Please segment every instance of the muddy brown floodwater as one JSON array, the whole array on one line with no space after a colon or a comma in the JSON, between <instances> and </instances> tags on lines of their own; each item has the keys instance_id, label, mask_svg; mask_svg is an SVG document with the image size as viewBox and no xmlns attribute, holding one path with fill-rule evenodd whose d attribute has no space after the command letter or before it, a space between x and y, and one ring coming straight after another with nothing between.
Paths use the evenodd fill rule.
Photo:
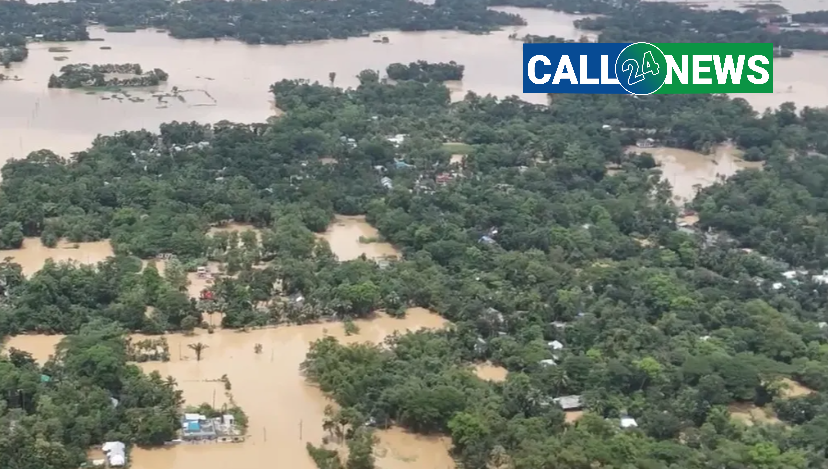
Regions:
<instances>
[{"instance_id":1,"label":"muddy brown floodwater","mask_svg":"<svg viewBox=\"0 0 828 469\"><path fill-rule=\"evenodd\" d=\"M505 381L509 371L502 367L494 365L488 362L476 364L474 367L475 374L481 379L489 381L500 382Z\"/></svg>"},{"instance_id":2,"label":"muddy brown floodwater","mask_svg":"<svg viewBox=\"0 0 828 469\"><path fill-rule=\"evenodd\" d=\"M396 319L380 314L375 319L355 321L361 331L358 335L345 336L342 323L329 323L261 329L245 332L220 330L210 334L200 329L195 335L168 334L171 362L146 362L140 365L146 372L155 371L175 378L188 404L196 405L205 402L219 406L226 402L223 384L215 381L226 374L231 382L233 399L249 416L248 440L243 443L180 445L158 449L134 449L131 456L133 469L182 469L196 467L206 469L247 468L260 467L265 460L275 467L288 467L298 469L315 469L315 465L307 454L305 443L320 444L324 435L321 425L325 406L330 403L320 390L308 383L299 372L299 366L305 358L310 342L325 336L333 336L345 343L378 342L397 331L443 328L446 323L444 319L422 308L411 308L404 319ZM379 442L376 448L377 466L383 469L450 469L455 465L448 452L450 441L447 437L427 437L414 435L398 429L378 431ZM51 354L62 336L23 335L10 338L7 345L31 352L41 363ZM201 361L197 361L187 345L196 342L208 344ZM253 353L255 344L262 344L262 354Z\"/></svg>"},{"instance_id":3,"label":"muddy brown floodwater","mask_svg":"<svg viewBox=\"0 0 828 469\"><path fill-rule=\"evenodd\" d=\"M193 335L170 334L166 336L170 346L171 362L150 362L139 365L146 371L157 371L175 378L188 404L198 405L203 401L219 407L227 402L223 384L217 381L224 373L230 379L234 401L243 408L250 418L249 437L245 443L229 444L180 445L153 450L135 449L132 454L132 468L137 469L181 469L185 468L224 469L228 467L258 467L262 461L271 461L278 467L315 469L315 465L306 453L305 442L320 444L324 435L321 426L325 406L331 402L315 387L307 383L298 371L311 342L325 336L334 336L346 343L369 341L378 342L397 331L444 327L447 321L423 308L411 308L404 319L394 319L382 314L371 320L356 321L361 333L346 337L342 323L329 323L261 329L245 332L218 330L212 334L200 329ZM449 454L450 442L449 438L414 435L397 428L378 431L378 442L375 450L378 466L383 469L451 469L455 465ZM360 243L359 237L376 238L379 233L360 216L337 216L327 232L319 237L328 240L335 254L342 260L354 259L363 253L372 258L398 255L390 244L380 242ZM109 242L81 243L77 249L70 249L71 243L61 243L58 248L48 249L35 238L27 239L22 250L5 251L24 265L25 274L31 275L49 258L90 263L100 261L113 254ZM5 347L14 347L30 352L42 364L53 352L62 335L20 335L8 339ZM210 283L191 272L189 294L195 296ZM188 344L198 342L208 344L201 361L196 361ZM233 224L210 232L242 231L254 228L248 225ZM491 366L486 372L489 379L498 379L499 368ZM153 261L162 273L166 262L159 260ZM219 263L210 263L210 271L219 271ZM256 354L253 347L262 344L262 353Z\"/></svg>"},{"instance_id":4,"label":"muddy brown floodwater","mask_svg":"<svg viewBox=\"0 0 828 469\"><path fill-rule=\"evenodd\" d=\"M81 243L77 243L61 240L55 248L49 248L43 245L39 238L25 238L22 248L13 250L0 250L0 259L8 257L21 266L25 275L30 276L39 270L47 259L52 258L55 262L72 261L84 264L94 264L114 255L112 247L109 240ZM366 221L364 216L346 216L338 215L325 233L316 236L328 241L334 254L342 261L352 260L364 254L369 258L375 259L399 256L399 252L389 243L375 241L379 236L378 231ZM260 230L251 225L232 223L226 226L211 228L209 234L235 231L240 233L249 230L259 234ZM191 296L196 297L200 291L208 285L207 278L200 278L194 273L189 273L191 283L189 289ZM155 263L160 273L164 272L165 262L157 259ZM219 271L219 263L211 262L208 266L213 273ZM142 261L145 266L151 261ZM360 242L361 237L365 240L370 242Z\"/></svg>"},{"instance_id":5,"label":"muddy brown floodwater","mask_svg":"<svg viewBox=\"0 0 828 469\"><path fill-rule=\"evenodd\" d=\"M421 60L444 61L454 60L467 66L463 82L452 85L454 99L461 99L467 90L504 96L521 93L522 43L508 38L509 34L555 35L575 39L583 35L572 23L578 16L537 9L497 8L503 11L519 13L528 20L529 26L508 28L488 35L473 35L452 31L413 32L385 31L367 37L278 46L267 45L253 46L230 40L178 40L154 30L143 30L133 33L109 33L98 27L90 28L90 35L105 42L61 43L33 43L26 61L14 64L5 74L18 76L24 80L2 82L0 97L4 112L0 113L0 163L11 157L20 157L35 149L48 148L65 155L88 147L96 135L143 128L155 131L160 123L173 121L213 123L224 119L237 122L261 122L276 113L268 87L277 80L302 78L329 83L328 72L337 72L337 86L356 86L356 75L363 69L383 70L389 63ZM113 93L89 95L82 90L47 89L49 76L68 63L139 63L145 68L162 68L171 75L167 84L154 88L130 91L131 95L147 99L143 102L100 98ZM162 105L150 94L169 90L173 86L190 91L183 94L186 103L170 98ZM525 99L546 103L545 95L524 95ZM50 53L48 47L68 47L70 52ZM390 44L373 43L378 36L388 36ZM53 60L57 55L69 57L66 61ZM100 50L106 45L112 50Z\"/></svg>"},{"instance_id":6,"label":"muddy brown floodwater","mask_svg":"<svg viewBox=\"0 0 828 469\"><path fill-rule=\"evenodd\" d=\"M399 253L391 244L377 241L379 234L376 228L367 223L364 216L348 216L338 215L325 233L317 236L328 241L334 254L342 261L353 260L364 254L370 259L376 259L388 257L398 257ZM361 242L360 237L364 240L369 242Z\"/></svg>"},{"instance_id":7,"label":"muddy brown floodwater","mask_svg":"<svg viewBox=\"0 0 828 469\"><path fill-rule=\"evenodd\" d=\"M750 162L741 160L741 151L730 145L722 145L717 147L711 156L687 150L667 147L644 148L630 147L627 151L652 154L662 172L663 176L672 186L674 195L679 201L692 200L695 196L697 189L711 185L721 176L728 177L743 169L752 168L762 168L762 162Z\"/></svg>"},{"instance_id":8,"label":"muddy brown floodwater","mask_svg":"<svg viewBox=\"0 0 828 469\"><path fill-rule=\"evenodd\" d=\"M159 124L172 121L213 123L224 119L239 122L260 122L277 113L268 90L271 84L283 78L304 78L329 83L328 72L337 72L335 84L339 86L355 86L357 72L365 69L382 70L390 63L423 60L435 62L454 60L466 66L464 80L449 85L454 99L460 99L469 91L500 96L517 95L530 102L546 104L545 94L522 94L522 42L508 39L510 34L554 35L570 39L596 35L575 28L572 21L584 17L545 10L504 7L497 10L521 14L530 23L481 36L452 31L407 32L391 31L379 32L368 37L279 46L262 45L253 46L229 40L178 40L153 30L144 30L133 33L109 33L101 28L90 28L90 35L105 42L31 44L29 58L3 73L19 76L23 80L0 82L0 101L4 104L0 117L0 163L12 157L21 157L34 150L47 148L65 156L88 147L96 135L143 128L156 131ZM103 98L113 93L87 95L83 90L47 89L48 77L66 63L98 63L139 63L146 68L162 68L170 74L169 82L156 88L130 91L130 95L143 98L144 102ZM777 95L744 95L753 105L762 108L790 100L802 105L828 105L828 89L822 85L828 62L820 53L797 53L792 59L774 61L774 78ZM173 98L161 104L150 94L168 91L173 85L184 91L185 103ZM67 46L69 52L49 53L48 47ZM373 43L374 38L385 35L391 40L389 44ZM58 55L68 57L66 61L53 60Z\"/></svg>"},{"instance_id":9,"label":"muddy brown floodwater","mask_svg":"<svg viewBox=\"0 0 828 469\"><path fill-rule=\"evenodd\" d=\"M39 238L26 238L21 248L14 250L0 250L0 258L11 257L12 261L21 265L24 275L29 276L40 270L47 259L52 258L55 262L66 261L74 261L85 264L94 264L104 260L108 257L113 255L112 247L108 240L83 243L71 243L62 239L55 248L49 248L43 245Z\"/></svg>"}]
</instances>

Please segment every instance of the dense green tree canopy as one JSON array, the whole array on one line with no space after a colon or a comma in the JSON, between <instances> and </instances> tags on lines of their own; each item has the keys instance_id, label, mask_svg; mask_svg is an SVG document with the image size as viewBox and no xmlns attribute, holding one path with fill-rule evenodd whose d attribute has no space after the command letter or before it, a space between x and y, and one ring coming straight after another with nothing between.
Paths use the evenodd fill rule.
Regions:
<instances>
[{"instance_id":1,"label":"dense green tree canopy","mask_svg":"<svg viewBox=\"0 0 828 469\"><path fill-rule=\"evenodd\" d=\"M141 445L158 445L175 437L179 425L179 409L182 403L180 391L174 391L174 382L164 379L157 373L145 376L136 365L127 364L125 330L100 322L93 322L82 327L76 335L68 337L58 347L54 358L40 368L28 353L11 348L0 362L0 467L19 469L64 469L75 468L86 462L86 453L90 446L114 440Z\"/></svg>"},{"instance_id":2,"label":"dense green tree canopy","mask_svg":"<svg viewBox=\"0 0 828 469\"><path fill-rule=\"evenodd\" d=\"M298 80L275 83L271 90L286 115L262 125L165 123L157 134L139 130L98 138L90 148L66 160L45 150L5 164L0 192L0 240L14 247L25 236L82 241L110 238L119 256L93 268L50 264L27 280L15 264L4 264L0 334L34 331L80 333L104 319L128 329L152 332L191 328L200 312L221 312L225 328L362 316L381 308L400 315L408 305L431 308L455 323L449 330L394 337L384 347L339 345L330 338L313 345L304 371L344 407L350 423L400 424L419 432L450 433L457 457L469 468L497 464L513 467L658 467L687 468L728 467L806 468L824 465L822 423L828 415L821 396L827 388L826 287L809 278L825 266L821 175L827 172L825 111L786 105L759 115L742 100L717 96L554 96L549 107L470 94L453 104L444 85L436 81L383 83L374 71L363 71L359 88L344 90ZM682 148L705 150L729 139L747 150L749 158L768 161L764 171L749 171L704 190L693 203L708 234L677 232L670 190L650 156L630 156L624 148L645 136ZM314 241L336 214L365 214L385 238L403 251L403 259L384 266L365 258L339 263L327 244ZM228 273L213 286L213 300L193 303L184 292L183 270L208 260L224 262ZM786 426L744 426L728 418L727 404L753 404L775 410ZM488 359L512 372L504 384L486 384L470 374L468 362ZM587 414L569 432L553 397L581 394ZM104 365L76 375L112 392L123 392L125 378ZM153 266L142 270L136 258L175 253L182 264L163 277ZM258 226L262 233L205 235L208 227L232 220ZM368 435L353 430L354 467L370 467ZM818 391L811 396L788 398L778 384L787 376ZM461 168L450 165L452 142L465 142L469 152ZM798 281L783 278L780 260L811 271ZM639 429L619 431L618 417L635 417ZM383 174L395 183L390 191L379 182ZM387 138L400 133L406 137L395 144ZM324 452L314 457L335 466ZM564 349L550 350L553 339Z\"/></svg>"}]
</instances>

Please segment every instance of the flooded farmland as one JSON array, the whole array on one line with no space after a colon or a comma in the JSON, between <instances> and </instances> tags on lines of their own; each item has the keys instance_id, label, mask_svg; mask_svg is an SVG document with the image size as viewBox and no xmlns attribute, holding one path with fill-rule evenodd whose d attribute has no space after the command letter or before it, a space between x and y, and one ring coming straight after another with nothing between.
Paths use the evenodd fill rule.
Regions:
<instances>
[{"instance_id":1,"label":"flooded farmland","mask_svg":"<svg viewBox=\"0 0 828 469\"><path fill-rule=\"evenodd\" d=\"M325 336L333 336L346 343L369 341L378 342L397 331L444 327L446 320L422 308L411 308L404 319L396 319L380 314L376 319L356 321L361 333L346 337L342 323L328 323L260 329L247 332L219 330L212 334L199 330L194 335L170 334L166 336L170 346L171 362L147 362L140 365L145 371L157 371L175 378L188 404L196 405L205 402L219 406L226 402L223 385L218 379L226 374L232 384L232 392L235 402L245 410L250 420L247 442L238 444L181 445L158 449L133 449L131 466L135 469L174 469L197 466L207 469L224 469L228 467L256 467L263 461L270 461L278 466L305 469L316 468L305 448L305 442L320 443L323 436L322 424L324 408L329 402L322 392L306 381L299 371L299 366L304 359L310 342ZM427 437L411 434L399 429L378 431L379 443L375 449L378 467L385 469L450 469L455 465L448 452L450 441L444 437ZM10 338L7 345L31 352L40 363L47 359L62 336L23 335ZM197 342L208 345L200 361L195 360L193 351L186 345ZM262 352L257 355L254 351L255 344L262 344Z\"/></svg>"},{"instance_id":2,"label":"flooded farmland","mask_svg":"<svg viewBox=\"0 0 828 469\"><path fill-rule=\"evenodd\" d=\"M19 77L22 81L6 81L0 87L0 99L6 111L0 115L0 162L43 148L50 149L64 156L88 147L97 134L111 134L120 130L156 129L161 123L173 121L213 123L222 120L241 122L260 122L276 114L277 110L268 91L270 85L278 80L304 78L328 84L330 72L336 72L336 86L356 86L356 74L363 69L384 69L389 63L422 60L434 62L456 61L466 66L464 80L450 84L453 98L460 99L469 91L500 96L516 95L532 103L547 104L546 94L522 94L522 42L508 38L512 34L553 35L569 39L596 35L574 28L573 21L583 17L547 10L504 7L497 10L520 14L528 21L528 26L511 27L485 35L472 35L454 31L403 32L386 30L367 37L280 46L250 45L228 40L178 40L154 30L140 30L134 33L110 33L100 28L91 28L90 35L104 42L60 43L33 43L27 61L14 64L5 74ZM147 68L159 67L170 74L169 82L154 88L129 90L128 95L47 88L48 77L66 64L81 62L93 64L136 62ZM775 94L740 95L760 110L787 101L813 106L828 105L828 88L824 87L822 77L828 69L826 53L797 52L795 57L774 62ZM160 99L152 96L169 92L174 85L183 91L180 99ZM378 36L387 36L390 42L384 45L373 42ZM48 48L67 47L68 52L52 53ZM66 56L66 61L55 61L56 56ZM101 51L102 44L112 49ZM318 59L306 60L310 54Z\"/></svg>"},{"instance_id":3,"label":"flooded farmland","mask_svg":"<svg viewBox=\"0 0 828 469\"><path fill-rule=\"evenodd\" d=\"M391 244L380 241L378 230L367 223L364 216L346 216L338 215L325 233L317 236L329 242L334 254L342 261L353 260L364 254L367 258L374 259L396 257L400 254Z\"/></svg>"},{"instance_id":4,"label":"flooded farmland","mask_svg":"<svg viewBox=\"0 0 828 469\"><path fill-rule=\"evenodd\" d=\"M475 374L481 379L489 381L498 382L505 381L509 371L504 368L487 362L488 363L480 363L474 366Z\"/></svg>"},{"instance_id":5,"label":"flooded farmland","mask_svg":"<svg viewBox=\"0 0 828 469\"><path fill-rule=\"evenodd\" d=\"M21 265L24 275L30 276L41 269L47 259L52 259L56 262L67 261L72 261L84 264L94 264L104 260L108 257L113 255L112 247L108 240L103 240L94 242L76 243L61 240L55 248L49 248L43 245L40 238L25 238L21 248L14 250L0 250L0 258L11 257L12 261Z\"/></svg>"},{"instance_id":6,"label":"flooded farmland","mask_svg":"<svg viewBox=\"0 0 828 469\"><path fill-rule=\"evenodd\" d=\"M681 201L691 200L696 195L697 189L711 185L719 178L728 177L743 169L754 168L758 169L762 167L761 162L750 162L740 159L741 151L729 145L723 145L716 148L712 154L706 155L688 150L666 147L642 148L632 147L627 150L631 152L652 154L662 172L662 177L670 183L673 189L674 196Z\"/></svg>"}]
</instances>

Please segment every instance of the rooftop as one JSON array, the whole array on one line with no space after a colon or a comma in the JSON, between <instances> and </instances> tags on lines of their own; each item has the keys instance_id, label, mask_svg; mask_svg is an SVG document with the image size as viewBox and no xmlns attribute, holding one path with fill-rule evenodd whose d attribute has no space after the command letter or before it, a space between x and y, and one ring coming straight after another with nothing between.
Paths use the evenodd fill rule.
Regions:
<instances>
[{"instance_id":1,"label":"rooftop","mask_svg":"<svg viewBox=\"0 0 828 469\"><path fill-rule=\"evenodd\" d=\"M620 421L620 426L623 428L636 428L637 424L636 420L630 417L622 417Z\"/></svg>"},{"instance_id":2,"label":"rooftop","mask_svg":"<svg viewBox=\"0 0 828 469\"><path fill-rule=\"evenodd\" d=\"M115 441L117 442L106 442L102 447L103 452L106 454L106 458L110 467L119 467L124 466L126 462L125 445L124 443Z\"/></svg>"},{"instance_id":3,"label":"rooftop","mask_svg":"<svg viewBox=\"0 0 828 469\"><path fill-rule=\"evenodd\" d=\"M554 340L547 343L548 347L554 350L560 350L564 348L563 344L556 340Z\"/></svg>"},{"instance_id":4,"label":"rooftop","mask_svg":"<svg viewBox=\"0 0 828 469\"><path fill-rule=\"evenodd\" d=\"M568 396L561 396L552 400L557 404L564 410L575 410L579 409L583 407L581 395L570 395Z\"/></svg>"}]
</instances>

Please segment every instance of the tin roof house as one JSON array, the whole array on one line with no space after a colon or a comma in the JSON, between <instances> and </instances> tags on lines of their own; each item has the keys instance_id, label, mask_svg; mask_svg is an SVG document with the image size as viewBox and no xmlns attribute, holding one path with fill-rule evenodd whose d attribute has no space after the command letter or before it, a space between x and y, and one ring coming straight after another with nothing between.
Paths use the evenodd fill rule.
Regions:
<instances>
[{"instance_id":1,"label":"tin roof house","mask_svg":"<svg viewBox=\"0 0 828 469\"><path fill-rule=\"evenodd\" d=\"M582 399L580 395L569 395L558 397L553 399L553 402L557 404L565 411L571 411L578 410L582 409L583 405Z\"/></svg>"},{"instance_id":2,"label":"tin roof house","mask_svg":"<svg viewBox=\"0 0 828 469\"><path fill-rule=\"evenodd\" d=\"M121 442L106 442L102 447L103 452L105 453L107 462L110 467L123 467L126 463L126 457L125 444Z\"/></svg>"}]
</instances>

